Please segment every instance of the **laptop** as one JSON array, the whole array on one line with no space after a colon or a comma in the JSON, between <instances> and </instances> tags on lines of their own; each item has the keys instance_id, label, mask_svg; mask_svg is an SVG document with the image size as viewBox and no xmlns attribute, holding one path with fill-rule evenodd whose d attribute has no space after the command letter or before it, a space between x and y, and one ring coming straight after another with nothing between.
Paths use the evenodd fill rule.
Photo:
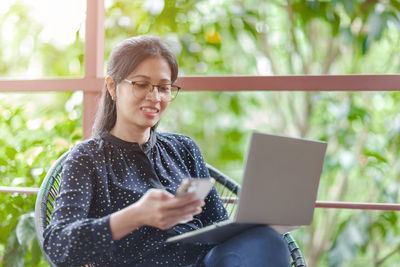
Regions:
<instances>
[{"instance_id":1,"label":"laptop","mask_svg":"<svg viewBox=\"0 0 400 267\"><path fill-rule=\"evenodd\" d=\"M166 242L200 243L217 244L249 228L261 225L268 225L281 233L295 229L299 227L311 224L313 218L315 203L327 145L325 142L260 133L252 133L250 141L238 204L234 219L221 222L179 235L168 238Z\"/></svg>"}]
</instances>

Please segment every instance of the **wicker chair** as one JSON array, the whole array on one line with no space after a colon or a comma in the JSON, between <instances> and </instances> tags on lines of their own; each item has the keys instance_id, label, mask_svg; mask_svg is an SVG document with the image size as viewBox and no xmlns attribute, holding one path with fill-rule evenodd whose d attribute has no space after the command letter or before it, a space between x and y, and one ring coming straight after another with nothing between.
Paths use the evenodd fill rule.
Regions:
<instances>
[{"instance_id":1,"label":"wicker chair","mask_svg":"<svg viewBox=\"0 0 400 267\"><path fill-rule=\"evenodd\" d=\"M51 215L53 211L55 200L59 190L61 175L63 164L69 152L66 152L53 164L42 183L39 193L38 192L35 208L35 220L36 232L39 244L48 262L53 266L55 266L44 252L43 247L43 231L50 222ZM240 185L230 178L215 168L208 164L207 164L210 174L216 181L216 188L228 212L229 216L233 215L236 208L237 199L237 195L240 188ZM305 267L306 264L300 249L290 233L285 233L283 236L288 245L288 247L292 260L292 266L297 267Z\"/></svg>"}]
</instances>

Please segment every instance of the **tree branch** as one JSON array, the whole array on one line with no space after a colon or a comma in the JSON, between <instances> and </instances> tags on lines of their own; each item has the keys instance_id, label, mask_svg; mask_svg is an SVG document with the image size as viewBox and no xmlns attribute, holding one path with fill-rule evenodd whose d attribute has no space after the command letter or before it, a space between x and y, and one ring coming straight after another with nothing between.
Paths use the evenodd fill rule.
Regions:
<instances>
[{"instance_id":1,"label":"tree branch","mask_svg":"<svg viewBox=\"0 0 400 267\"><path fill-rule=\"evenodd\" d=\"M400 253L400 245L398 245L394 250L389 253L381 259L377 261L376 260L375 266L377 266L377 267L383 264L383 262L384 262L391 257L397 253Z\"/></svg>"},{"instance_id":2,"label":"tree branch","mask_svg":"<svg viewBox=\"0 0 400 267\"><path fill-rule=\"evenodd\" d=\"M300 58L302 62L302 65L304 74L309 74L309 69L306 68L305 63L304 57L302 53L300 51L296 36L295 35L294 27L295 29L294 17L294 13L292 8L292 4L291 0L287 0L287 4L286 9L288 14L289 22L290 22L289 29L290 35L292 42L294 50L298 55ZM293 74L295 74L293 70L292 69Z\"/></svg>"},{"instance_id":3,"label":"tree branch","mask_svg":"<svg viewBox=\"0 0 400 267\"><path fill-rule=\"evenodd\" d=\"M270 46L268 40L268 38L266 38L266 32L263 31L259 36L260 36L261 44L261 49L264 55L269 59L271 67L273 74L277 74L278 72L275 62L272 58L272 56L270 50Z\"/></svg>"},{"instance_id":4,"label":"tree branch","mask_svg":"<svg viewBox=\"0 0 400 267\"><path fill-rule=\"evenodd\" d=\"M334 42L335 44L334 40L330 40L329 42L329 46L327 56L322 69L322 74L328 74L329 71L333 63L336 59L339 54L339 50L338 47L335 47Z\"/></svg>"}]
</instances>

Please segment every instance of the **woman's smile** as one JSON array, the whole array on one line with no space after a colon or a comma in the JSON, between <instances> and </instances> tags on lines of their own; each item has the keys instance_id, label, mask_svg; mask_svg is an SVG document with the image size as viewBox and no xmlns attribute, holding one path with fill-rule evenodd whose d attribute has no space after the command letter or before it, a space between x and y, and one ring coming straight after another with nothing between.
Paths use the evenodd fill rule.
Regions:
<instances>
[{"instance_id":1,"label":"woman's smile","mask_svg":"<svg viewBox=\"0 0 400 267\"><path fill-rule=\"evenodd\" d=\"M144 115L153 117L159 113L159 109L155 107L148 106L144 106L140 108L140 109Z\"/></svg>"}]
</instances>

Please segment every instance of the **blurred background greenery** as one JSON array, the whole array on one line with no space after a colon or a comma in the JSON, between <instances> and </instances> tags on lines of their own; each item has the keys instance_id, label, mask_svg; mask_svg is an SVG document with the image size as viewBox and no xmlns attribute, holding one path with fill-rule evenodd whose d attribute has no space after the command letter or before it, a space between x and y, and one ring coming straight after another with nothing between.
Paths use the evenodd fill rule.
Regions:
<instances>
[{"instance_id":1,"label":"blurred background greenery","mask_svg":"<svg viewBox=\"0 0 400 267\"><path fill-rule=\"evenodd\" d=\"M371 74L399 73L400 67L400 3L396 0L353 1L349 0L314 1L290 0L257 1L253 0L106 0L105 36L106 60L114 44L128 37L143 34L159 35L168 42L178 57L181 75L222 75ZM328 142L328 149L317 200L333 200L398 203L400 187L400 131L400 92L265 92L187 92L183 91L167 110L158 131L178 132L191 136L199 145L207 161L240 182L244 158L250 133L258 131L323 140ZM8 0L3 2L0 11L0 77L17 79L59 77L83 77L84 71L85 1L45 0ZM55 93L0 93L0 185L38 187L52 163L58 156L82 139L82 91ZM316 209L313 225L292 232L303 251L309 266L396 266L400 261L399 212ZM0 261L3 266L47 266L35 240L32 213L36 196L0 194Z\"/></svg>"}]
</instances>

